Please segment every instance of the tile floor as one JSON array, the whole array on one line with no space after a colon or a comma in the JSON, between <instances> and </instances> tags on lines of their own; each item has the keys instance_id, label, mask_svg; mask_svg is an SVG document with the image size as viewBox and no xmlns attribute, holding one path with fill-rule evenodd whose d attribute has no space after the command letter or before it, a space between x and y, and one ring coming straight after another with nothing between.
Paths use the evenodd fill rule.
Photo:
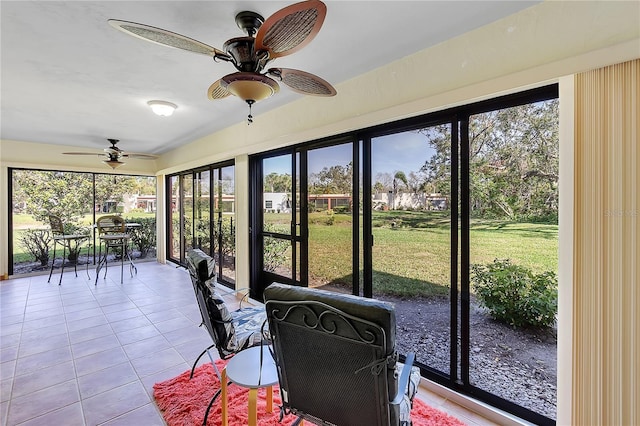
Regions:
<instances>
[{"instance_id":1,"label":"tile floor","mask_svg":"<svg viewBox=\"0 0 640 426\"><path fill-rule=\"evenodd\" d=\"M106 279L99 278L97 287L82 271L76 279L72 271L65 272L61 287L55 274L47 284L47 275L11 279L0 283L0 413L2 426L65 425L128 425L161 426L165 424L154 403L152 392L153 384L173 377L188 369L202 349L211 343L205 329L199 327L200 316L187 272L170 264L164 265L154 262L138 263L138 274L131 278L125 273L124 284L119 284L119 268L111 269ZM426 403L448 412L471 425L495 424L445 397L421 388L419 395Z\"/></svg>"}]
</instances>

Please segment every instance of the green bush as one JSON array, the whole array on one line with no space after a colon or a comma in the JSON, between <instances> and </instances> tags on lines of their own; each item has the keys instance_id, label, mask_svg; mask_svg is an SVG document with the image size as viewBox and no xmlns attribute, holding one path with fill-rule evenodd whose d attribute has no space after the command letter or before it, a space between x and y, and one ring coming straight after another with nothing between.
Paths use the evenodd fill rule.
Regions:
<instances>
[{"instance_id":1,"label":"green bush","mask_svg":"<svg viewBox=\"0 0 640 426\"><path fill-rule=\"evenodd\" d=\"M49 250L53 240L49 231L44 229L26 229L20 236L20 245L33 256L35 260L40 262L41 266L47 266L49 259Z\"/></svg>"},{"instance_id":2,"label":"green bush","mask_svg":"<svg viewBox=\"0 0 640 426\"><path fill-rule=\"evenodd\" d=\"M335 219L334 210L330 209L326 211L326 213L327 217L325 223L329 226L333 225L335 223Z\"/></svg>"},{"instance_id":3,"label":"green bush","mask_svg":"<svg viewBox=\"0 0 640 426\"><path fill-rule=\"evenodd\" d=\"M152 217L146 218L134 217L136 218L126 218L125 221L131 223L135 222L141 225L139 228L133 228L130 232L132 242L140 253L140 257L144 258L152 251L156 249L156 219Z\"/></svg>"},{"instance_id":4,"label":"green bush","mask_svg":"<svg viewBox=\"0 0 640 426\"><path fill-rule=\"evenodd\" d=\"M281 266L286 266L288 260L287 251L291 244L289 240L265 237L263 245L263 260L264 264L263 267L265 271L272 272L276 271L277 268ZM264 230L270 232L277 232L286 233L287 229L286 226L279 226L274 224L264 223Z\"/></svg>"},{"instance_id":5,"label":"green bush","mask_svg":"<svg viewBox=\"0 0 640 426\"><path fill-rule=\"evenodd\" d=\"M505 322L515 327L529 326L542 327L549 327L554 324L557 311L557 278L555 273L549 271L537 274L524 267L512 264L509 259L496 259L492 264L471 266L472 284L481 304L488 309L490 314L494 319Z\"/></svg>"}]
</instances>

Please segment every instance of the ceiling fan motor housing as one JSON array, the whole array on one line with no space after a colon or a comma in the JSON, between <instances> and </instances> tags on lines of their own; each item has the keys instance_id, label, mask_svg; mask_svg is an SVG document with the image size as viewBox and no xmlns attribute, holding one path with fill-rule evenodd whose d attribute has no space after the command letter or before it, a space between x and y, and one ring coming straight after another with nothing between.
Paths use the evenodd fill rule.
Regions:
<instances>
[{"instance_id":1,"label":"ceiling fan motor housing","mask_svg":"<svg viewBox=\"0 0 640 426\"><path fill-rule=\"evenodd\" d=\"M263 59L262 62L255 51L255 38L248 36L242 37L233 38L225 42L223 46L225 52L232 57L232 61L237 70L243 72L260 72L266 63Z\"/></svg>"}]
</instances>

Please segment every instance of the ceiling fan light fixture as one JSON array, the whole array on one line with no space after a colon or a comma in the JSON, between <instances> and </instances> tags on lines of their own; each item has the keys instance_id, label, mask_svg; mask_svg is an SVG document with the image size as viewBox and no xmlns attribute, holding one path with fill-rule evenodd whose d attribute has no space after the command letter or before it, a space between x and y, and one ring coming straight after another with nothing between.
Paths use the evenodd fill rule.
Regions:
<instances>
[{"instance_id":1,"label":"ceiling fan light fixture","mask_svg":"<svg viewBox=\"0 0 640 426\"><path fill-rule=\"evenodd\" d=\"M279 91L279 86L275 80L257 73L247 72L237 72L224 76L221 80L221 86L234 95L242 99L246 102L256 102L268 98Z\"/></svg>"},{"instance_id":2,"label":"ceiling fan light fixture","mask_svg":"<svg viewBox=\"0 0 640 426\"><path fill-rule=\"evenodd\" d=\"M166 117L171 116L177 107L177 105L170 102L158 100L152 100L147 102L147 103L155 114L161 116Z\"/></svg>"},{"instance_id":3,"label":"ceiling fan light fixture","mask_svg":"<svg viewBox=\"0 0 640 426\"><path fill-rule=\"evenodd\" d=\"M127 163L122 162L118 160L104 160L102 162L110 167L114 170L123 165Z\"/></svg>"}]
</instances>

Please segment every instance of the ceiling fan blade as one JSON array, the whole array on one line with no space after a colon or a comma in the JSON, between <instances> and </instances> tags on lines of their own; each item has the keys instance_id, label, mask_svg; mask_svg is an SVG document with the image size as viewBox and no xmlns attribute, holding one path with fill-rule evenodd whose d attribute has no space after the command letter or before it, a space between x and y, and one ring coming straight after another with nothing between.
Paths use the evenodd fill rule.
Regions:
<instances>
[{"instance_id":1,"label":"ceiling fan blade","mask_svg":"<svg viewBox=\"0 0 640 426\"><path fill-rule=\"evenodd\" d=\"M308 0L285 7L266 19L258 31L255 43L256 51L264 50L268 51L271 59L292 54L309 44L319 31L326 15L326 6L321 0Z\"/></svg>"},{"instance_id":2,"label":"ceiling fan blade","mask_svg":"<svg viewBox=\"0 0 640 426\"><path fill-rule=\"evenodd\" d=\"M281 79L282 82L296 92L307 95L324 96L334 96L338 93L333 86L323 79L313 74L300 70L285 68L271 68L266 72Z\"/></svg>"},{"instance_id":3,"label":"ceiling fan blade","mask_svg":"<svg viewBox=\"0 0 640 426\"><path fill-rule=\"evenodd\" d=\"M208 98L211 100L221 99L231 95L231 93L225 88L221 86L222 80L217 80L208 88L207 93Z\"/></svg>"},{"instance_id":4,"label":"ceiling fan blade","mask_svg":"<svg viewBox=\"0 0 640 426\"><path fill-rule=\"evenodd\" d=\"M61 154L66 155L79 155L96 156L100 157L106 155L103 153L98 153L80 152L64 152Z\"/></svg>"},{"instance_id":5,"label":"ceiling fan blade","mask_svg":"<svg viewBox=\"0 0 640 426\"><path fill-rule=\"evenodd\" d=\"M229 55L220 50L201 42L183 35L159 28L139 23L110 19L107 21L111 26L125 33L141 39L165 46L176 48L208 56L223 58L228 59Z\"/></svg>"},{"instance_id":6,"label":"ceiling fan blade","mask_svg":"<svg viewBox=\"0 0 640 426\"><path fill-rule=\"evenodd\" d=\"M130 153L128 152L123 154L122 153L121 157L126 158L140 159L149 160L153 160L158 158L158 156L156 155L151 154L135 153Z\"/></svg>"}]
</instances>

